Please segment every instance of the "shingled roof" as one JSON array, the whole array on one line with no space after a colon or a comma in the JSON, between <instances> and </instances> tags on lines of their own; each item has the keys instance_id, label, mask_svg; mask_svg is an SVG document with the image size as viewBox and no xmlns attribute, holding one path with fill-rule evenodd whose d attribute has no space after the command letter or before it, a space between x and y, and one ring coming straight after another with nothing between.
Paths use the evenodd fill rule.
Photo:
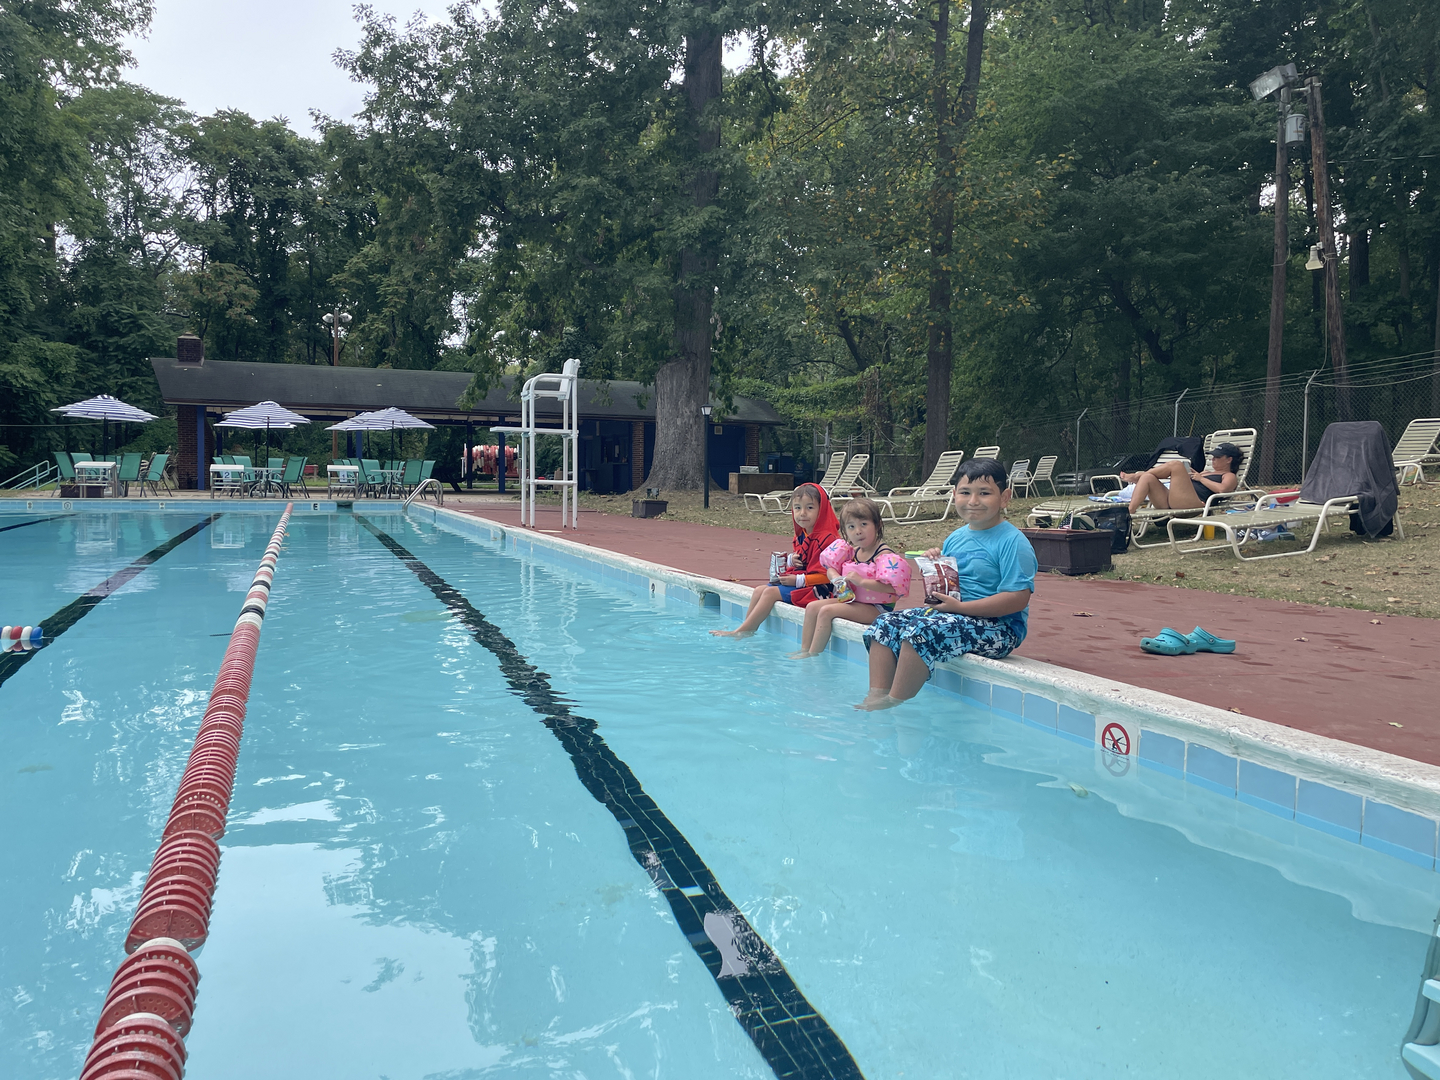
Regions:
<instances>
[{"instance_id":1,"label":"shingled roof","mask_svg":"<svg viewBox=\"0 0 1440 1080\"><path fill-rule=\"evenodd\" d=\"M182 362L173 358L150 358L165 403L199 406L213 412L228 411L267 399L314 419L344 418L360 412L394 406L429 421L495 423L519 419L518 386L514 377L506 377L469 410L457 404L472 379L469 373L458 372L299 365L242 361ZM632 381L602 381L581 379L579 413L582 419L655 422L654 389ZM736 396L732 412L717 422L781 426L786 422L765 400ZM540 415L559 414L555 403L541 401Z\"/></svg>"}]
</instances>

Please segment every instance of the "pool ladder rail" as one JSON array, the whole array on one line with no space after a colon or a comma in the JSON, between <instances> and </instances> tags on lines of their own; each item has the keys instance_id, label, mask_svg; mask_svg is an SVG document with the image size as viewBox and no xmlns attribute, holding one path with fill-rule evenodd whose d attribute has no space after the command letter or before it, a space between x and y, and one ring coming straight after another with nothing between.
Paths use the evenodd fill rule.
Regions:
<instances>
[{"instance_id":1,"label":"pool ladder rail","mask_svg":"<svg viewBox=\"0 0 1440 1080\"><path fill-rule=\"evenodd\" d=\"M418 498L422 496L426 489L433 485L434 490L438 505L443 506L443 487L440 481L433 476L420 482L405 498L402 505L402 509L407 509Z\"/></svg>"},{"instance_id":2,"label":"pool ladder rail","mask_svg":"<svg viewBox=\"0 0 1440 1080\"><path fill-rule=\"evenodd\" d=\"M1433 1080L1440 1080L1440 1045L1411 1042L1405 1044L1402 1050L1402 1059L1411 1069L1412 1073ZM1421 994L1431 1002L1440 1005L1440 982L1433 978L1423 982ZM1419 1037L1440 1038L1440 1023L1426 1023L1425 1028L1437 1028L1432 1032L1422 1032ZM1434 1008L1432 1004L1430 1015L1434 1015Z\"/></svg>"}]
</instances>

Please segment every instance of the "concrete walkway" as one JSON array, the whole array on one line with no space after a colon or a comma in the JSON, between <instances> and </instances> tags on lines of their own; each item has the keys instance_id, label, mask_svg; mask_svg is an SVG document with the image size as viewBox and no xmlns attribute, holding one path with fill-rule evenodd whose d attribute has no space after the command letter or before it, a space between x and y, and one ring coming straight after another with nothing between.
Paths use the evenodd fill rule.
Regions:
<instances>
[{"instance_id":1,"label":"concrete walkway","mask_svg":"<svg viewBox=\"0 0 1440 1080\"><path fill-rule=\"evenodd\" d=\"M1440 663L1440 635L1433 620L1243 597L1133 582L1084 580L1047 574L1039 580L1031 608L1028 637L1017 654L1162 692L1440 766ZM579 531L561 531L558 510L541 509L540 529L573 541L726 580L758 585L767 577L769 551L788 547L783 538L770 534L657 519L646 520L582 511ZM1167 625L1186 633L1197 625L1240 644L1235 655L1154 656L1140 651L1137 641ZM518 508L512 501L471 497L446 505L518 528ZM915 588L908 603L921 599Z\"/></svg>"}]
</instances>

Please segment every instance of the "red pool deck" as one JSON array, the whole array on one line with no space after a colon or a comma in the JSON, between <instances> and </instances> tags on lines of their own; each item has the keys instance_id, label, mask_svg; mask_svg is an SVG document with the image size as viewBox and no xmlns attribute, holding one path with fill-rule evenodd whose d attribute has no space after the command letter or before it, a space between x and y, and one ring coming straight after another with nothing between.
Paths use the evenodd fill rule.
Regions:
<instances>
[{"instance_id":1,"label":"red pool deck","mask_svg":"<svg viewBox=\"0 0 1440 1080\"><path fill-rule=\"evenodd\" d=\"M1028 636L1018 655L1105 677L1440 766L1440 629L1433 620L1212 593L1135 582L1084 580L1044 574L1031 603ZM772 534L672 521L582 512L579 530L560 530L558 511L541 510L540 530L570 540L694 573L758 585L768 566L768 552L789 546ZM1236 654L1166 657L1142 653L1137 642L1166 625L1187 633L1197 625L1239 643ZM520 527L518 507L489 505L462 509L511 527Z\"/></svg>"}]
</instances>

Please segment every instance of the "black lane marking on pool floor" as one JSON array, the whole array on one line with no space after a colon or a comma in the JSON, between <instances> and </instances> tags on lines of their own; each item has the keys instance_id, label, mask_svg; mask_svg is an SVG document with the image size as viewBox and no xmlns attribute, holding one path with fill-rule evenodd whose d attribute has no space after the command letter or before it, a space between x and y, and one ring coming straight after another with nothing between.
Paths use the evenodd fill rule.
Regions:
<instances>
[{"instance_id":1,"label":"black lane marking on pool floor","mask_svg":"<svg viewBox=\"0 0 1440 1080\"><path fill-rule=\"evenodd\" d=\"M224 514L215 513L173 537L140 557L40 623L47 647L114 592L179 545L200 532ZM22 668L39 650L25 652L0 654L0 686Z\"/></svg>"},{"instance_id":2,"label":"black lane marking on pool floor","mask_svg":"<svg viewBox=\"0 0 1440 1080\"><path fill-rule=\"evenodd\" d=\"M0 527L0 532L8 531L49 521L57 520L68 517L75 516L73 513L63 513L29 520L18 523Z\"/></svg>"},{"instance_id":3,"label":"black lane marking on pool floor","mask_svg":"<svg viewBox=\"0 0 1440 1080\"><path fill-rule=\"evenodd\" d=\"M668 900L680 928L730 1004L732 1012L777 1075L784 1080L863 1080L863 1074L838 1035L804 996L768 943L754 930L680 831L650 798L627 764L615 754L598 732L596 721L574 714L548 683L548 675L532 665L509 639L461 594L397 541L362 516L355 519L418 577L496 659L513 692L535 710L569 755L582 783L622 826L632 855Z\"/></svg>"}]
</instances>

